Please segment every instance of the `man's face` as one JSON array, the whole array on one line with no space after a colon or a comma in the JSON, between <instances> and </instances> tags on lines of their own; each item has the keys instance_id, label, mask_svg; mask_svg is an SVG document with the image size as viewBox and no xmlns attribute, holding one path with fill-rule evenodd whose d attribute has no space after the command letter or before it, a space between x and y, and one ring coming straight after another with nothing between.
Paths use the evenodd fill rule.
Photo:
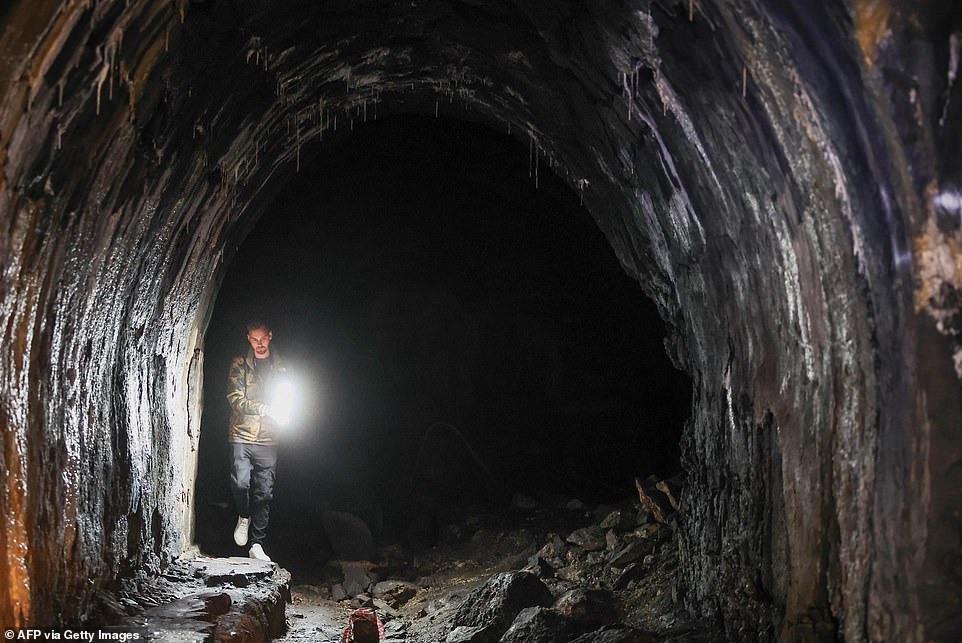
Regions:
<instances>
[{"instance_id":1,"label":"man's face","mask_svg":"<svg viewBox=\"0 0 962 643\"><path fill-rule=\"evenodd\" d=\"M247 338L253 350L255 357L260 358L266 358L270 356L269 345L272 338L272 333L264 328L255 328L248 332Z\"/></svg>"}]
</instances>

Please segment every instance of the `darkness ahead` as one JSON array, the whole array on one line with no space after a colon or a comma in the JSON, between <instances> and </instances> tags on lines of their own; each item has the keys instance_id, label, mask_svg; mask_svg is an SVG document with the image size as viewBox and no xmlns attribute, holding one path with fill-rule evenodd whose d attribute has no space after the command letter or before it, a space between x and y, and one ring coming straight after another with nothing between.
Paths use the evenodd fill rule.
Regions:
<instances>
[{"instance_id":1,"label":"darkness ahead","mask_svg":"<svg viewBox=\"0 0 962 643\"><path fill-rule=\"evenodd\" d=\"M681 430L691 403L690 382L668 361L663 344L665 327L637 284L627 277L576 193L549 172L540 158L538 186L532 178L530 152L508 137L469 123L418 117L384 117L361 126L303 166L240 247L220 291L205 340L205 397L197 492L198 541L202 549L228 554L233 516L228 485L226 370L231 356L246 351L244 323L251 317L268 318L274 327L273 349L295 363L312 418L296 428L282 446L269 539L282 563L298 567L283 551L317 557L321 509L350 510L364 517L375 530L408 530L410 522L470 504L499 503L505 509L513 493L566 495L596 502L631 496L633 477L677 472Z\"/></svg>"}]
</instances>

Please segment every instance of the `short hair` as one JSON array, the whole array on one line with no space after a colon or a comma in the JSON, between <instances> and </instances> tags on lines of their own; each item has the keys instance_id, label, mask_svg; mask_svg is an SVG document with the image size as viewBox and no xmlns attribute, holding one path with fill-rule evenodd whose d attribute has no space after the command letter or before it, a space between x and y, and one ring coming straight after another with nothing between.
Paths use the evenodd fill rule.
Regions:
<instances>
[{"instance_id":1,"label":"short hair","mask_svg":"<svg viewBox=\"0 0 962 643\"><path fill-rule=\"evenodd\" d=\"M263 329L269 333L272 332L270 326L265 322L261 320L257 319L253 319L248 321L246 325L246 329L248 334L254 330L259 329Z\"/></svg>"}]
</instances>

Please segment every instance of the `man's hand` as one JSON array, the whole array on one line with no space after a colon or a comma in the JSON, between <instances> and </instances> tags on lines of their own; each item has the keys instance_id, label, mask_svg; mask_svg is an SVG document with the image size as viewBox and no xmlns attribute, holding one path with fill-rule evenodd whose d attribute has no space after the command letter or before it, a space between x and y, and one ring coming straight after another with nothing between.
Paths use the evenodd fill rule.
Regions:
<instances>
[{"instance_id":1,"label":"man's hand","mask_svg":"<svg viewBox=\"0 0 962 643\"><path fill-rule=\"evenodd\" d=\"M289 410L274 407L265 404L263 408L263 415L270 417L280 426L286 426L290 421L290 414Z\"/></svg>"}]
</instances>

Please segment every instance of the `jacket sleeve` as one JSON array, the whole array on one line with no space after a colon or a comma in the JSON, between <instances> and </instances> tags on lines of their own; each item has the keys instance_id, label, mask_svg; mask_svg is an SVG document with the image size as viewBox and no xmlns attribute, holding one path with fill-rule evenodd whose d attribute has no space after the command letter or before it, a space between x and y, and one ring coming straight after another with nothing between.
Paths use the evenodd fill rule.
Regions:
<instances>
[{"instance_id":1,"label":"jacket sleeve","mask_svg":"<svg viewBox=\"0 0 962 643\"><path fill-rule=\"evenodd\" d=\"M245 367L243 358L233 359L230 367L227 398L233 410L242 415L263 415L265 404L259 401L248 398L245 374Z\"/></svg>"}]
</instances>

